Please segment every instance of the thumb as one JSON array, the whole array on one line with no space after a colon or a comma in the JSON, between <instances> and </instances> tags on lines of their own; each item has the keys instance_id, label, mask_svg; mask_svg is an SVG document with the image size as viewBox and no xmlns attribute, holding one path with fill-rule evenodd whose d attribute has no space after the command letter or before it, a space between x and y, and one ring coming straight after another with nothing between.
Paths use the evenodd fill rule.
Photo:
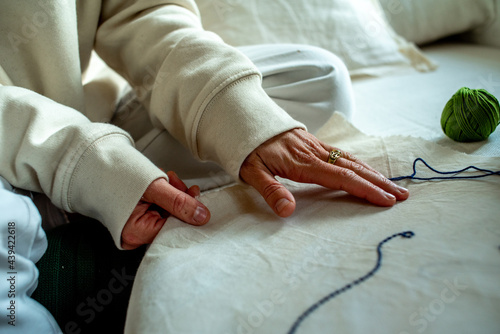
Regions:
<instances>
[{"instance_id":1,"label":"thumb","mask_svg":"<svg viewBox=\"0 0 500 334\"><path fill-rule=\"evenodd\" d=\"M203 225L209 221L210 217L210 213L207 207L199 201L188 194L174 187L166 179L162 178L156 180L149 186L144 195L144 199L161 207L167 211L172 215L187 223L194 225Z\"/></svg>"},{"instance_id":2,"label":"thumb","mask_svg":"<svg viewBox=\"0 0 500 334\"><path fill-rule=\"evenodd\" d=\"M240 174L243 180L256 189L262 196L268 204L279 217L288 217L294 212L296 204L293 196L290 191L274 178L274 177L264 166L262 169L254 168L250 171L242 169Z\"/></svg>"}]
</instances>

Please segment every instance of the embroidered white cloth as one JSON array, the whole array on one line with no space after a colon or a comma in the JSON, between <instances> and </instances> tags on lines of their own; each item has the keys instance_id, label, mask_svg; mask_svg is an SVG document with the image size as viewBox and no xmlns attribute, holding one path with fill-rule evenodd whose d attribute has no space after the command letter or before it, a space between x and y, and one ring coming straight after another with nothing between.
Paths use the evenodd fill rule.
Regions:
<instances>
[{"instance_id":1,"label":"embroidered white cloth","mask_svg":"<svg viewBox=\"0 0 500 334\"><path fill-rule=\"evenodd\" d=\"M212 221L204 227L194 227L170 218L147 252L138 272L129 306L126 333L287 333L302 312L328 294L365 275L373 269L377 260L377 244L389 236L404 231L413 231L416 235L410 239L397 237L383 245L381 267L372 277L333 298L306 317L295 333L500 333L500 175L481 179L444 181L398 181L411 191L411 198L390 208L381 208L338 191L284 181L292 189L297 201L296 213L287 219L277 218L257 192L248 187L237 185L204 194L202 198L212 212ZM390 177L412 174L413 159L420 157L437 169L444 171L457 170L470 165L500 171L500 158L464 154L418 138L402 137L373 137L362 134L337 114L317 135L325 141L354 154ZM417 176L433 176L432 172L420 167Z\"/></svg>"}]
</instances>

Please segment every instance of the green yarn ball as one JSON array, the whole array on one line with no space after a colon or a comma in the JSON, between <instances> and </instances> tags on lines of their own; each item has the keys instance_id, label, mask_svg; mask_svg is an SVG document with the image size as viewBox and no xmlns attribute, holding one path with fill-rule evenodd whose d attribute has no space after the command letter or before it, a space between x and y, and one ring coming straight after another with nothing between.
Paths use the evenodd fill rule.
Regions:
<instances>
[{"instance_id":1,"label":"green yarn ball","mask_svg":"<svg viewBox=\"0 0 500 334\"><path fill-rule=\"evenodd\" d=\"M491 94L483 89L471 89L464 87L457 91L447 103L444 108L441 118L441 126L445 134L453 140L461 142L468 142L479 141L487 139L491 133L493 133L500 122L500 108L498 100Z\"/></svg>"}]
</instances>

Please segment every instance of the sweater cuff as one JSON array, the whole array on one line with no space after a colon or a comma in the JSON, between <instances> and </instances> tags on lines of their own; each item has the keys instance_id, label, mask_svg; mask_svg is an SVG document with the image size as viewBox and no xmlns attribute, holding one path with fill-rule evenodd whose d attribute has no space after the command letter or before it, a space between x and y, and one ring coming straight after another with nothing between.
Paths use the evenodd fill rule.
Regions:
<instances>
[{"instance_id":1,"label":"sweater cuff","mask_svg":"<svg viewBox=\"0 0 500 334\"><path fill-rule=\"evenodd\" d=\"M167 175L158 168L131 145L129 138L120 134L110 134L99 139L92 144L79 159L70 178L66 198L63 205L67 211L80 213L98 220L106 226L110 232L117 247L121 250L121 234L124 226L148 186L155 180L162 177L168 179Z\"/></svg>"},{"instance_id":2,"label":"sweater cuff","mask_svg":"<svg viewBox=\"0 0 500 334\"><path fill-rule=\"evenodd\" d=\"M295 120L269 97L262 88L259 75L250 75L234 82L219 93L208 105L200 121L197 132L197 153L200 159L214 161L219 164L237 181L241 182L239 172L242 164L248 155L261 144L277 135L295 128L307 129L303 124Z\"/></svg>"}]
</instances>

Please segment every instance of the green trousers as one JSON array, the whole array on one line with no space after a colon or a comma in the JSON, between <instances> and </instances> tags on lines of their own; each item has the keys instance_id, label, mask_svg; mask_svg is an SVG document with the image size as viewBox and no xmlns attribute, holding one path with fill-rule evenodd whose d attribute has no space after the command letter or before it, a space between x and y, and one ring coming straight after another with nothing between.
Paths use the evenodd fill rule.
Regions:
<instances>
[{"instance_id":1,"label":"green trousers","mask_svg":"<svg viewBox=\"0 0 500 334\"><path fill-rule=\"evenodd\" d=\"M79 217L68 224L57 227L47 232L48 248L45 254L37 264L39 271L39 280L37 289L33 293L32 297L46 307L52 314L64 333L100 333L106 329L105 333L123 333L127 308L135 275L146 248L142 247L132 251L122 251L117 249L108 231L101 223L83 217Z\"/></svg>"}]
</instances>

